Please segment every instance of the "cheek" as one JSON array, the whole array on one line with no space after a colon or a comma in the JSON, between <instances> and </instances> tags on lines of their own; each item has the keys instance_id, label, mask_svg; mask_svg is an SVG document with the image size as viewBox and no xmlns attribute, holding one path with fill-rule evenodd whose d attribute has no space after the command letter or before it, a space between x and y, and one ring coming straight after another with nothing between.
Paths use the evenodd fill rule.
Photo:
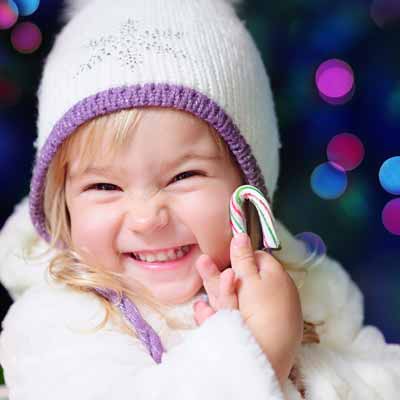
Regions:
<instances>
[{"instance_id":1,"label":"cheek","mask_svg":"<svg viewBox=\"0 0 400 400\"><path fill-rule=\"evenodd\" d=\"M80 208L79 213L72 211L71 216L71 234L74 245L79 249L89 251L97 256L110 248L112 241L111 243L113 221L111 213L102 212L101 209L95 211L92 207L90 211L84 208Z\"/></svg>"},{"instance_id":2,"label":"cheek","mask_svg":"<svg viewBox=\"0 0 400 400\"><path fill-rule=\"evenodd\" d=\"M210 191L196 191L187 196L179 202L175 204L175 214L184 222L194 231L204 231L209 232L212 228L219 227L218 232L228 224L229 226L229 197L222 193L213 193Z\"/></svg>"},{"instance_id":3,"label":"cheek","mask_svg":"<svg viewBox=\"0 0 400 400\"><path fill-rule=\"evenodd\" d=\"M195 192L182 203L177 209L178 214L195 236L202 252L209 255L215 261L218 266L226 267L230 263L229 253L229 248L232 235L230 223L229 207L230 195L228 191L218 190L207 192Z\"/></svg>"}]
</instances>

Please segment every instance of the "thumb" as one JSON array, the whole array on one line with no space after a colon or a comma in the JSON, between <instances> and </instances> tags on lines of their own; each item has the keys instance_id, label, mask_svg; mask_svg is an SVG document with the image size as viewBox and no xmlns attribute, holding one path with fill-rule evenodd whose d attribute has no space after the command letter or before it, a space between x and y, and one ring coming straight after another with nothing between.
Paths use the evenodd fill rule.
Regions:
<instances>
[{"instance_id":1,"label":"thumb","mask_svg":"<svg viewBox=\"0 0 400 400\"><path fill-rule=\"evenodd\" d=\"M237 277L247 277L252 276L258 273L257 265L249 236L245 233L239 233L232 238L230 249L231 266L235 273Z\"/></svg>"}]
</instances>

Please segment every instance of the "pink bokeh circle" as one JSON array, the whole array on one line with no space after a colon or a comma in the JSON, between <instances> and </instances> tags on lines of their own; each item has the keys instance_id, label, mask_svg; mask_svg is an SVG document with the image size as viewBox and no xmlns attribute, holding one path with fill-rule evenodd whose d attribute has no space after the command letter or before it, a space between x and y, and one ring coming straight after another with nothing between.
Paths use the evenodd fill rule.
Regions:
<instances>
[{"instance_id":1,"label":"pink bokeh circle","mask_svg":"<svg viewBox=\"0 0 400 400\"><path fill-rule=\"evenodd\" d=\"M0 0L0 30L3 30L11 28L16 22L19 16L18 9L15 4L14 2L5 0Z\"/></svg>"},{"instance_id":2,"label":"pink bokeh circle","mask_svg":"<svg viewBox=\"0 0 400 400\"><path fill-rule=\"evenodd\" d=\"M396 198L388 202L384 208L382 212L382 220L383 224L387 230L391 233L395 235L400 235L400 198Z\"/></svg>"},{"instance_id":3,"label":"pink bokeh circle","mask_svg":"<svg viewBox=\"0 0 400 400\"><path fill-rule=\"evenodd\" d=\"M349 171L353 170L360 165L364 158L365 152L364 146L360 139L356 135L348 133L344 133L336 135L332 138L328 144L327 149L327 156L329 160L333 163L340 165L344 170Z\"/></svg>"}]
</instances>

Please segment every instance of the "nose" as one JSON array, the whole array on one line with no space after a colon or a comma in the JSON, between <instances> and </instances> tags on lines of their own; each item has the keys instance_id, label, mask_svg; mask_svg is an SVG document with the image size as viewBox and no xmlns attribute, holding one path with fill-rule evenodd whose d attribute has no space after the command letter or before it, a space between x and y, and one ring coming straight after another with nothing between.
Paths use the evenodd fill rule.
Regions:
<instances>
[{"instance_id":1,"label":"nose","mask_svg":"<svg viewBox=\"0 0 400 400\"><path fill-rule=\"evenodd\" d=\"M150 199L144 199L141 201L135 200L134 202L130 202L127 214L127 223L129 230L139 233L151 233L161 229L168 224L168 213L165 207L159 204L156 200Z\"/></svg>"}]
</instances>

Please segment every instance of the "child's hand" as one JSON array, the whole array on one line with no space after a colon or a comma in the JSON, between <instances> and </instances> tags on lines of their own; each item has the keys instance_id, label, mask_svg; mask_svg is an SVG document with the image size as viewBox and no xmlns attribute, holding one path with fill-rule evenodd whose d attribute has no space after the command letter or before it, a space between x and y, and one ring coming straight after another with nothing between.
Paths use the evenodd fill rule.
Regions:
<instances>
[{"instance_id":1,"label":"child's hand","mask_svg":"<svg viewBox=\"0 0 400 400\"><path fill-rule=\"evenodd\" d=\"M232 268L227 268L221 273L209 255L204 254L199 257L196 263L196 267L203 280L203 284L208 296L210 305L203 301L199 301L194 304L195 319L198 325L200 325L209 317L217 311L221 309L238 309L238 301L235 286L235 277Z\"/></svg>"},{"instance_id":2,"label":"child's hand","mask_svg":"<svg viewBox=\"0 0 400 400\"><path fill-rule=\"evenodd\" d=\"M234 248L232 239L230 251L231 264L236 276L239 309L244 320L274 368L281 385L286 381L295 360L296 353L301 344L303 333L303 319L300 300L297 288L289 274L284 270L282 266L274 257L263 251L253 252L250 242L243 247Z\"/></svg>"}]
</instances>

